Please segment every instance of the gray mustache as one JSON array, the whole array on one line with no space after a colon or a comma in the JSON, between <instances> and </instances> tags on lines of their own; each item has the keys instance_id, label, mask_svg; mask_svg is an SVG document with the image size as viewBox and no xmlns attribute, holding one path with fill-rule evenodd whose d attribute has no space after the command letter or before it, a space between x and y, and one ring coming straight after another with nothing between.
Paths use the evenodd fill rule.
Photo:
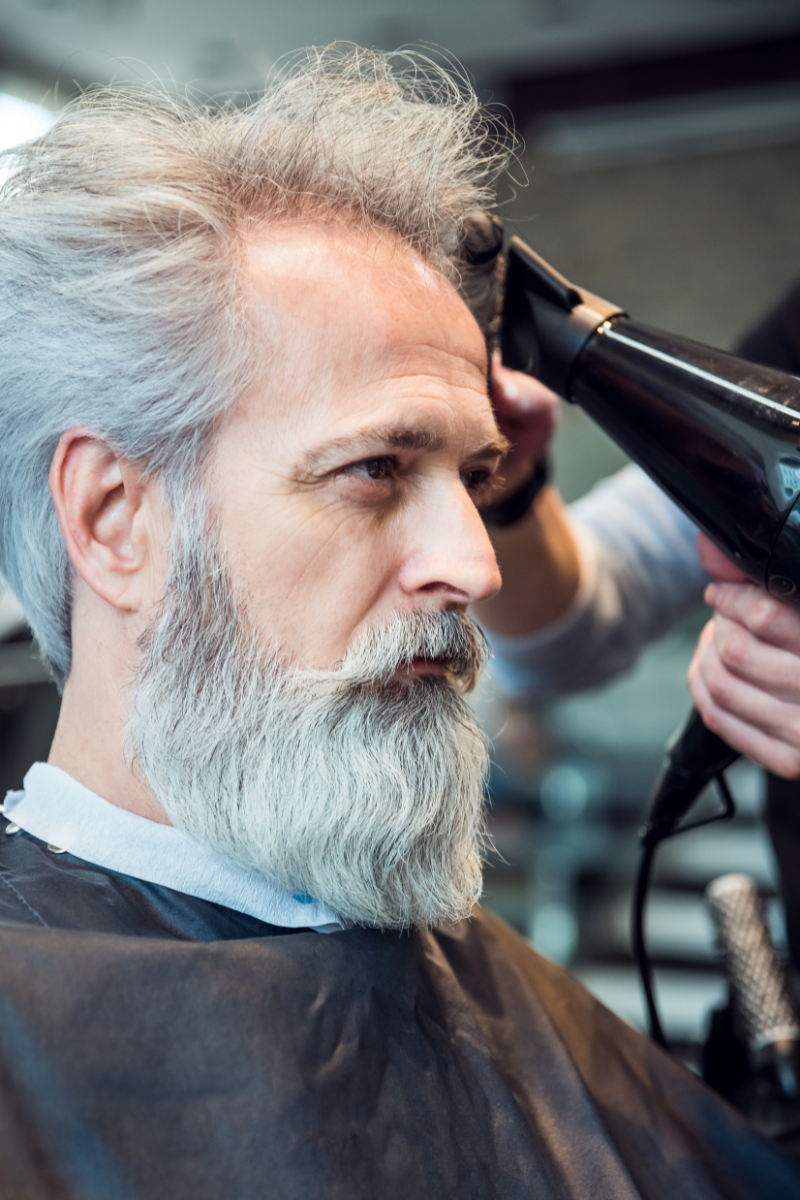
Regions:
<instances>
[{"instance_id":1,"label":"gray mustache","mask_svg":"<svg viewBox=\"0 0 800 1200\"><path fill-rule=\"evenodd\" d=\"M388 684L399 669L410 666L415 659L437 660L445 669L450 683L458 685L461 690L468 691L474 687L489 655L487 642L482 630L471 617L452 612L399 614L386 624L373 628L350 650L334 674L341 684Z\"/></svg>"}]
</instances>

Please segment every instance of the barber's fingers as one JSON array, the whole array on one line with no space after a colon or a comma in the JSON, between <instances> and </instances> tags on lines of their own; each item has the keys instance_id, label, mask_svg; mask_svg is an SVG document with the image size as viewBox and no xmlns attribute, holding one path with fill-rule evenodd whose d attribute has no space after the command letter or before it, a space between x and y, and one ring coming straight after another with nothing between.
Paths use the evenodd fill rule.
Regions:
<instances>
[{"instance_id":1,"label":"barber's fingers","mask_svg":"<svg viewBox=\"0 0 800 1200\"><path fill-rule=\"evenodd\" d=\"M733 622L749 633L760 643L780 649L797 656L795 667L800 688L800 610L772 597L762 589L750 584L713 584L706 589L705 600L724 621L720 623L719 629L730 633L733 650L748 643L742 638L736 643L733 632L725 622Z\"/></svg>"},{"instance_id":2,"label":"barber's fingers","mask_svg":"<svg viewBox=\"0 0 800 1200\"><path fill-rule=\"evenodd\" d=\"M492 362L493 401L497 409L523 419L542 412L551 412L559 407L560 401L558 395L533 376L504 367L498 353L494 354Z\"/></svg>"},{"instance_id":3,"label":"barber's fingers","mask_svg":"<svg viewBox=\"0 0 800 1200\"><path fill-rule=\"evenodd\" d=\"M498 423L502 431L514 445L514 454L536 457L541 455L555 432L558 424L560 400L557 395L531 376L504 368L497 353L493 358L492 373L492 402Z\"/></svg>"},{"instance_id":4,"label":"barber's fingers","mask_svg":"<svg viewBox=\"0 0 800 1200\"><path fill-rule=\"evenodd\" d=\"M782 686L774 684L766 671L761 675L761 665L748 673L730 669L719 649L720 638L716 618L702 632L690 669L690 688L695 677L699 678L712 704L777 736L783 736L800 749L800 687L795 683ZM782 654L769 648L770 654Z\"/></svg>"},{"instance_id":5,"label":"barber's fingers","mask_svg":"<svg viewBox=\"0 0 800 1200\"><path fill-rule=\"evenodd\" d=\"M782 700L800 703L800 657L792 650L779 647L762 640L742 624L716 613L712 628L714 658L732 675Z\"/></svg>"},{"instance_id":6,"label":"barber's fingers","mask_svg":"<svg viewBox=\"0 0 800 1200\"><path fill-rule=\"evenodd\" d=\"M800 778L800 702L776 695L774 690L766 690L730 671L718 655L713 620L704 628L689 671L689 687L695 704L706 725L735 749L775 773L786 778Z\"/></svg>"},{"instance_id":7,"label":"barber's fingers","mask_svg":"<svg viewBox=\"0 0 800 1200\"><path fill-rule=\"evenodd\" d=\"M720 550L713 543L704 533L698 533L696 540L696 548L703 567L714 580L737 583L747 583L751 582L748 576L743 572Z\"/></svg>"},{"instance_id":8,"label":"barber's fingers","mask_svg":"<svg viewBox=\"0 0 800 1200\"><path fill-rule=\"evenodd\" d=\"M735 750L771 772L785 779L800 779L800 751L788 744L783 739L771 735L731 714L717 711L708 714L703 703L701 690L692 689L694 702L706 724Z\"/></svg>"}]
</instances>

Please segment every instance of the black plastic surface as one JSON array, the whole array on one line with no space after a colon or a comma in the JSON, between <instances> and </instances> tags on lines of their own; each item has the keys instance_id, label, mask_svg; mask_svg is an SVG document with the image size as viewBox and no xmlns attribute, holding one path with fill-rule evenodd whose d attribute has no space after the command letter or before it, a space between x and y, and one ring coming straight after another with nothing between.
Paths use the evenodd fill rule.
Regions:
<instances>
[{"instance_id":1,"label":"black plastic surface","mask_svg":"<svg viewBox=\"0 0 800 1200\"><path fill-rule=\"evenodd\" d=\"M744 572L779 597L797 602L800 585L800 517L787 518L800 496L800 378L752 364L727 353L617 317L601 325L588 342L573 370L569 398L581 406L684 510Z\"/></svg>"},{"instance_id":2,"label":"black plastic surface","mask_svg":"<svg viewBox=\"0 0 800 1200\"><path fill-rule=\"evenodd\" d=\"M504 365L534 375L560 395L568 396L569 378L574 364L590 336L605 319L622 311L619 307L571 284L518 238L513 238L508 250L501 345Z\"/></svg>"}]
</instances>

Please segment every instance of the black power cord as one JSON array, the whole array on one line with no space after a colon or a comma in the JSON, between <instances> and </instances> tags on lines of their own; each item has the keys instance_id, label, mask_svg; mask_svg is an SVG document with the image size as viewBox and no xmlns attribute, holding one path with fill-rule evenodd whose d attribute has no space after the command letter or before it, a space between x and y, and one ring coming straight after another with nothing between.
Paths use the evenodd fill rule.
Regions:
<instances>
[{"instance_id":1,"label":"black power cord","mask_svg":"<svg viewBox=\"0 0 800 1200\"><path fill-rule=\"evenodd\" d=\"M632 917L632 950L640 975L647 1008L650 1036L658 1044L669 1051L669 1046L663 1030L654 993L651 962L646 948L645 929L646 904L653 863L657 849L662 843L670 838L719 821L731 819L735 813L735 803L722 774L712 777L719 789L723 804L722 812L672 829L654 830L652 820L640 833L643 851L635 886Z\"/></svg>"}]
</instances>

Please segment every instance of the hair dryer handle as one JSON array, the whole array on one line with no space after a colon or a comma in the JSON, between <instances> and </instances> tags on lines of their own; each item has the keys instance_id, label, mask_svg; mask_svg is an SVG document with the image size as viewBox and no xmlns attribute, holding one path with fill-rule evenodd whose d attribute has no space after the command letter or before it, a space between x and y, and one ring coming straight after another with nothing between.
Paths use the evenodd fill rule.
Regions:
<instances>
[{"instance_id":1,"label":"hair dryer handle","mask_svg":"<svg viewBox=\"0 0 800 1200\"><path fill-rule=\"evenodd\" d=\"M706 785L740 757L739 753L706 727L696 709L692 709L687 721L677 729L667 744L664 762L651 794L651 803L648 818L639 833L644 846L654 845L668 836L691 807Z\"/></svg>"}]
</instances>

